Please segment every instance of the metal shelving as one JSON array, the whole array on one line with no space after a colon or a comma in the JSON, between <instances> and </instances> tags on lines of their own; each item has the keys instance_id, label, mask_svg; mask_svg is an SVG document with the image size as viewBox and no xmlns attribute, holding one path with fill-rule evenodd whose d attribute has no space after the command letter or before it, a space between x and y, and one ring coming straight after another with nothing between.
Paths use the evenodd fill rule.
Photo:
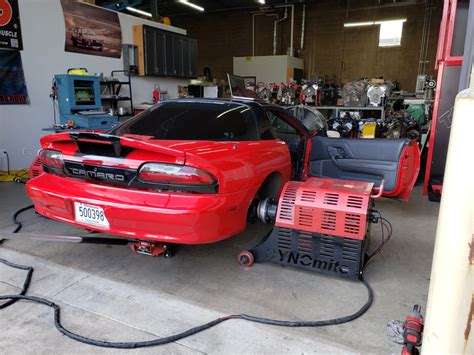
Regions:
<instances>
[{"instance_id":1,"label":"metal shelving","mask_svg":"<svg viewBox=\"0 0 474 355\"><path fill-rule=\"evenodd\" d=\"M112 78L116 77L116 74L122 73L129 80L106 80L100 82L101 88L101 98L102 102L109 102L109 107L113 109L118 117L133 116L133 112L134 112L132 95L131 78L130 72L126 70L116 70L111 72L111 76ZM129 113L125 115L121 115L117 114L118 102L126 101L130 101ZM128 94L127 96L119 94L123 87L128 87Z\"/></svg>"}]
</instances>

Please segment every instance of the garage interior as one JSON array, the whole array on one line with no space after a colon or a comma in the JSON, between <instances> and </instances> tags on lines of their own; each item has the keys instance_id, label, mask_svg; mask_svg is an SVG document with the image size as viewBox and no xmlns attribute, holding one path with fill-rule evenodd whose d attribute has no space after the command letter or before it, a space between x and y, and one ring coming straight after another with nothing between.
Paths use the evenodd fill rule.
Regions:
<instances>
[{"instance_id":1,"label":"garage interior","mask_svg":"<svg viewBox=\"0 0 474 355\"><path fill-rule=\"evenodd\" d=\"M86 0L0 0L0 207L0 348L3 353L110 352L122 347L136 352L191 353L434 353L473 354L474 265L474 160L468 157L474 146L469 131L474 101L473 58L474 4L468 0ZM238 111L248 124L245 136L237 124L219 137L219 117ZM189 178L207 182L198 188L193 179L182 184L151 180L177 170ZM143 345L146 341L164 339L217 319L219 324L166 342ZM207 199L234 196L226 214ZM321 259L327 237L335 251L330 259ZM355 195L365 200L361 213L353 211ZM248 113L253 115L258 138L252 138ZM322 193L339 196L337 202L317 199ZM263 174L273 164L281 164L281 173ZM28 270L17 265L33 267L31 282L23 287ZM344 265L348 252L356 257L355 267ZM48 301L61 307L59 324ZM347 227L355 212L363 223ZM281 230L293 238L282 247ZM215 119L215 128L201 117L207 113ZM159 131L149 125L168 117ZM264 120L274 134L264 137ZM204 111L227 104L228 111ZM313 240L305 250L299 240L306 238ZM361 249L347 252L347 240ZM77 217L80 209L89 208L89 216ZM153 194L167 197L159 206ZM284 218L290 202L292 221ZM261 317L276 322L257 322L251 317ZM279 251L279 263L268 251ZM185 123L171 127L177 116ZM94 221L94 213L107 222Z\"/></svg>"}]
</instances>

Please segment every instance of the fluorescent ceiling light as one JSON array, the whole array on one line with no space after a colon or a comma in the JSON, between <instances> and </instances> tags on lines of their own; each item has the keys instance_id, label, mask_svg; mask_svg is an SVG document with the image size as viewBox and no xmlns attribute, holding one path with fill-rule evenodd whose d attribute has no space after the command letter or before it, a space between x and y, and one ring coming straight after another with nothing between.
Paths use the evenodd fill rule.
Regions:
<instances>
[{"instance_id":1,"label":"fluorescent ceiling light","mask_svg":"<svg viewBox=\"0 0 474 355\"><path fill-rule=\"evenodd\" d=\"M144 11L131 7L126 7L127 10L131 12L139 14L144 16L151 17L152 17L152 14L148 12Z\"/></svg>"},{"instance_id":2,"label":"fluorescent ceiling light","mask_svg":"<svg viewBox=\"0 0 474 355\"><path fill-rule=\"evenodd\" d=\"M407 21L406 17L405 19L400 19L386 20L374 21L364 22L360 22L344 23L344 27L355 27L364 26L379 25L384 23L393 22L402 22L402 23Z\"/></svg>"},{"instance_id":3,"label":"fluorescent ceiling light","mask_svg":"<svg viewBox=\"0 0 474 355\"><path fill-rule=\"evenodd\" d=\"M396 23L394 22L401 23L399 22L403 23L407 21L407 19L405 18L403 19L395 19L391 20L377 21L376 20L375 24L392 23L390 22Z\"/></svg>"},{"instance_id":4,"label":"fluorescent ceiling light","mask_svg":"<svg viewBox=\"0 0 474 355\"><path fill-rule=\"evenodd\" d=\"M265 0L258 0L259 3L263 5L265 4Z\"/></svg>"},{"instance_id":5,"label":"fluorescent ceiling light","mask_svg":"<svg viewBox=\"0 0 474 355\"><path fill-rule=\"evenodd\" d=\"M179 2L195 9L202 12L206 10L204 8L200 6L190 2L187 0L179 0Z\"/></svg>"},{"instance_id":6,"label":"fluorescent ceiling light","mask_svg":"<svg viewBox=\"0 0 474 355\"><path fill-rule=\"evenodd\" d=\"M358 22L348 23L344 23L344 27L351 27L366 26L370 26L375 24L375 22L371 21L373 22Z\"/></svg>"}]
</instances>

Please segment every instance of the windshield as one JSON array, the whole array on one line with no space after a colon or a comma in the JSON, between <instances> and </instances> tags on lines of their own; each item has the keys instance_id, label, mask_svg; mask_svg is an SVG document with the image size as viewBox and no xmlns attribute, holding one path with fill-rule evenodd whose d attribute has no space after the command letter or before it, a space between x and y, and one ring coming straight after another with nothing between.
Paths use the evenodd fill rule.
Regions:
<instances>
[{"instance_id":1,"label":"windshield","mask_svg":"<svg viewBox=\"0 0 474 355\"><path fill-rule=\"evenodd\" d=\"M160 104L140 114L107 133L119 136L127 134L152 136L156 139L167 140L201 140L224 141L258 140L258 134L255 120L251 108L243 104L232 102L206 102L184 100L180 101L171 101Z\"/></svg>"}]
</instances>

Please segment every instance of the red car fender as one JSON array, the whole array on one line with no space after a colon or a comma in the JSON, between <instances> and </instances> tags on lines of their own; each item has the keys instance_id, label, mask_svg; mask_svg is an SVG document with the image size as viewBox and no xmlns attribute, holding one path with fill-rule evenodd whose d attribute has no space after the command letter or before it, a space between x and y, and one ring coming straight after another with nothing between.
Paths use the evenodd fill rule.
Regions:
<instances>
[{"instance_id":1,"label":"red car fender","mask_svg":"<svg viewBox=\"0 0 474 355\"><path fill-rule=\"evenodd\" d=\"M211 152L201 152L203 153L189 152L186 153L186 165L191 166L208 171L217 177L219 184L219 192L224 193L230 193L247 189L252 188L257 191L269 175L276 172L280 174L282 179L282 185L290 179L291 175L291 160L288 148L284 142L273 140L266 141L252 141L230 142Z\"/></svg>"}]
</instances>

